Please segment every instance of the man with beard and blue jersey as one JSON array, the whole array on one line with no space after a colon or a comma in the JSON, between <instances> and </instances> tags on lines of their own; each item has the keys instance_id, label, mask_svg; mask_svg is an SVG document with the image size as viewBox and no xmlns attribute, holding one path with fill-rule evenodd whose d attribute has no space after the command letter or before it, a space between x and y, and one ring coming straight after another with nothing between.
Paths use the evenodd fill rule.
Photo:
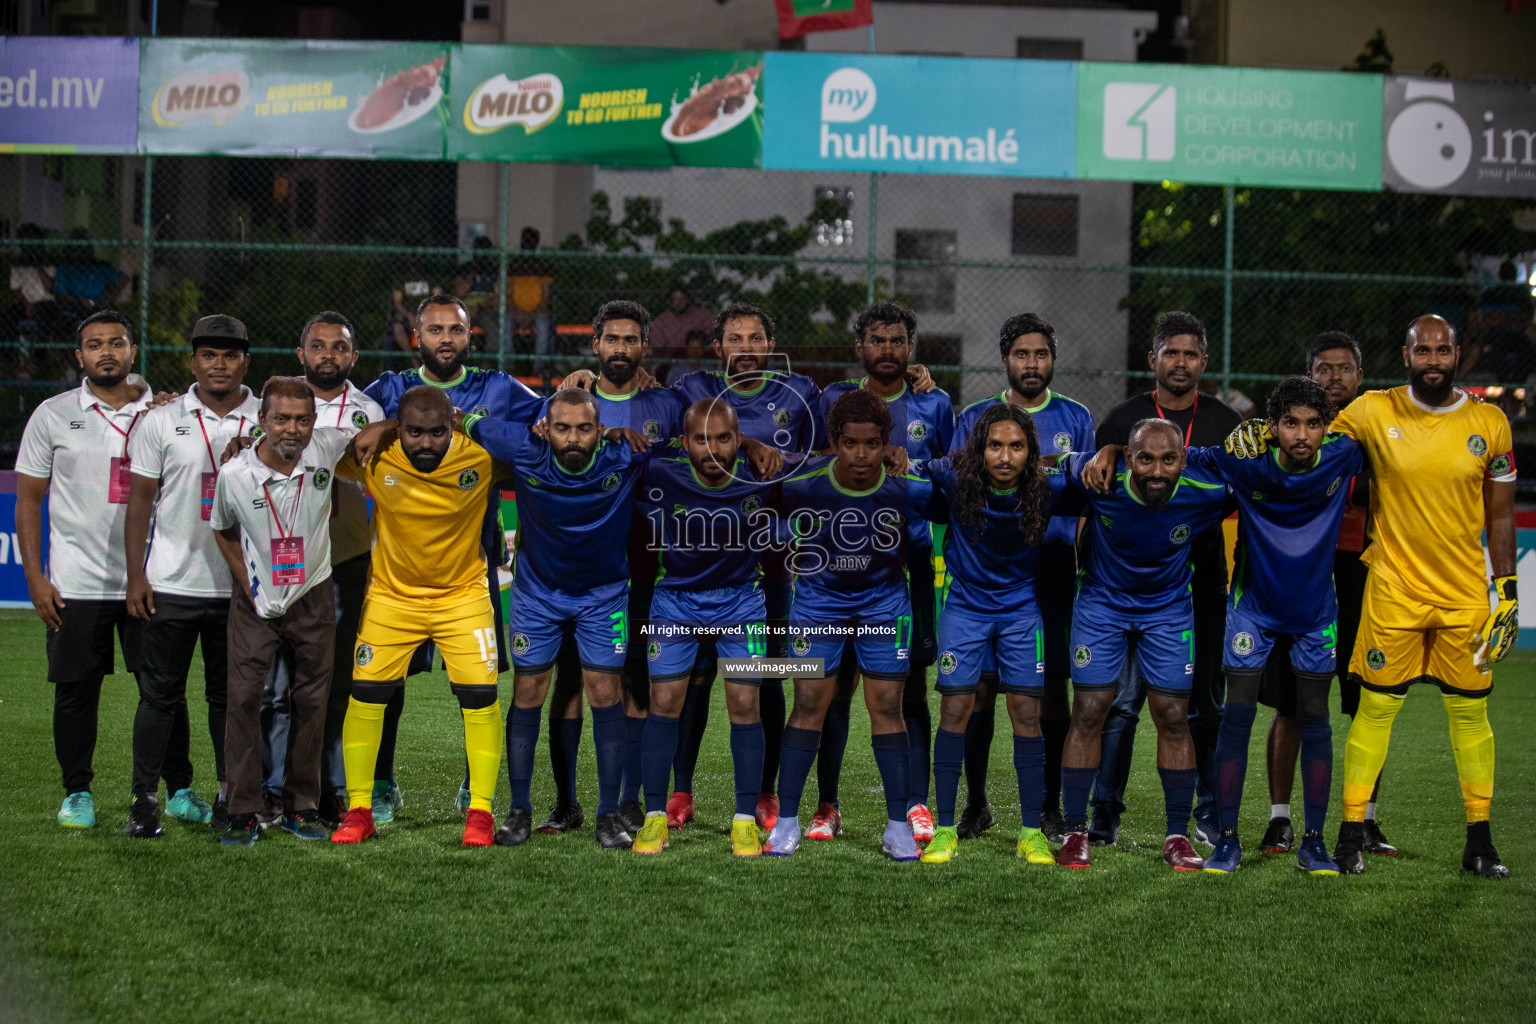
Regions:
<instances>
[{"instance_id":1,"label":"man with beard and blue jersey","mask_svg":"<svg viewBox=\"0 0 1536 1024\"><path fill-rule=\"evenodd\" d=\"M1111 480L1088 470L1096 455L1076 454L1066 460L1067 477L1088 499L1087 525L1081 540L1082 564L1072 626L1073 716L1063 753L1062 788L1066 836L1055 860L1064 867L1090 867L1086 806L1100 758L1100 733L1113 701L1128 649L1133 640L1149 692L1148 703L1158 734L1157 765L1164 792L1167 826L1163 858L1174 870L1199 870L1204 866L1187 836L1197 772L1188 723L1188 701L1194 673L1194 616L1191 594L1190 542L1200 532L1221 522L1229 499L1225 484L1208 470L1186 465L1183 437L1169 420L1145 419L1132 426L1124 458L1117 461Z\"/></svg>"},{"instance_id":2,"label":"man with beard and blue jersey","mask_svg":"<svg viewBox=\"0 0 1536 1024\"><path fill-rule=\"evenodd\" d=\"M401 372L385 371L363 393L381 406L385 418L397 417L400 398L411 388L424 385L443 390L459 410L520 424L530 424L536 419L543 400L514 377L504 371L467 367L465 361L470 342L470 314L464 303L455 296L439 293L427 297L418 305L415 316L422 366ZM386 709L374 789L373 812L375 823L389 822L404 803L393 774L394 752L404 695L404 687L397 688ZM496 568L507 561L504 535L499 519L500 493L492 490L482 528L482 541L487 557L488 582L494 595L500 592ZM419 649L411 664L410 673L430 671L434 647L429 642ZM497 637L504 633L500 600L492 600ZM457 797L460 808L467 809L470 795L466 780ZM498 643L500 670L508 669L503 644Z\"/></svg>"},{"instance_id":3,"label":"man with beard and blue jersey","mask_svg":"<svg viewBox=\"0 0 1536 1024\"><path fill-rule=\"evenodd\" d=\"M955 429L955 415L949 394L938 388L918 393L906 381L909 361L916 345L916 317L905 304L880 300L861 312L854 320L855 352L865 369L865 375L833 383L820 394L820 415L826 421L833 404L844 394L863 389L885 400L892 417L892 443L905 448L911 461L936 459L949 449ZM933 816L928 807L929 753L931 741L931 716L927 699L926 670L936 660L933 542L927 521L915 520L910 524L908 573L913 622L913 636L907 685L903 689L902 712L908 731L910 764L907 817L918 844L926 844L934 834ZM847 742L853 692L857 677L853 660L845 655L834 700L828 709L816 765L819 792L818 805L805 839L830 840L842 831L838 797L840 771Z\"/></svg>"},{"instance_id":4,"label":"man with beard and blue jersey","mask_svg":"<svg viewBox=\"0 0 1536 1024\"><path fill-rule=\"evenodd\" d=\"M959 415L951 451L963 449L974 425L990 409L1006 402L1020 408L1032 418L1042 457L1049 463L1073 452L1094 452L1094 418L1086 407L1050 388L1059 346L1053 326L1035 313L1022 313L1009 318L999 330L1000 355L1010 388L966 407ZM1069 638L1077 569L1076 544L1078 519L1075 515L1053 515L1039 550L1039 570L1035 575L1036 601L1043 618L1045 679L1040 721L1047 765L1040 828L1053 843L1062 841L1062 818L1059 807L1061 754L1071 719L1067 690L1070 677ZM987 768L995 725L995 705L998 677L994 665L983 667L974 707L966 727L965 769L968 798L956 828L959 839L975 838L994 823L986 795Z\"/></svg>"}]
</instances>

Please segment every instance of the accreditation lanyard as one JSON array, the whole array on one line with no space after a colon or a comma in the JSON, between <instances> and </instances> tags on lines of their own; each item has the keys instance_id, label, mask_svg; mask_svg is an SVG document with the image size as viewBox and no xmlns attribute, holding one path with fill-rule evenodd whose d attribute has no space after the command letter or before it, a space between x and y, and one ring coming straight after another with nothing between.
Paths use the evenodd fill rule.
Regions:
<instances>
[{"instance_id":1,"label":"accreditation lanyard","mask_svg":"<svg viewBox=\"0 0 1536 1024\"><path fill-rule=\"evenodd\" d=\"M336 424L338 428L344 427L344 418L348 395L350 390L350 382L344 383L341 404L339 408ZM330 518L335 519L339 518L339 503L340 487L332 490L331 510Z\"/></svg>"},{"instance_id":2,"label":"accreditation lanyard","mask_svg":"<svg viewBox=\"0 0 1536 1024\"><path fill-rule=\"evenodd\" d=\"M122 456L110 458L109 483L109 503L126 504L131 486L130 460L128 450L131 434L139 418L143 414L142 410L135 413L126 430L119 427L98 406L91 406L111 429L120 434L124 439Z\"/></svg>"},{"instance_id":3,"label":"accreditation lanyard","mask_svg":"<svg viewBox=\"0 0 1536 1024\"><path fill-rule=\"evenodd\" d=\"M1190 445L1193 426L1198 407L1198 392L1197 390L1191 409L1190 421L1187 426L1184 444L1187 449ZM1156 391L1149 393L1160 419L1168 419L1156 398Z\"/></svg>"},{"instance_id":4,"label":"accreditation lanyard","mask_svg":"<svg viewBox=\"0 0 1536 1024\"><path fill-rule=\"evenodd\" d=\"M201 493L200 518L205 521L210 520L218 472L218 462L214 455L210 439L205 427L202 412L196 412L212 471L201 474ZM242 435L246 417L242 415L237 430L236 436Z\"/></svg>"},{"instance_id":5,"label":"accreditation lanyard","mask_svg":"<svg viewBox=\"0 0 1536 1024\"><path fill-rule=\"evenodd\" d=\"M293 534L293 528L297 523L304 479L301 472L291 512L289 526L286 531L277 511L277 506L265 483L261 484L263 493L277 530L277 537L272 538L270 544L271 553L270 568L272 586L302 585L305 581L304 538Z\"/></svg>"}]
</instances>

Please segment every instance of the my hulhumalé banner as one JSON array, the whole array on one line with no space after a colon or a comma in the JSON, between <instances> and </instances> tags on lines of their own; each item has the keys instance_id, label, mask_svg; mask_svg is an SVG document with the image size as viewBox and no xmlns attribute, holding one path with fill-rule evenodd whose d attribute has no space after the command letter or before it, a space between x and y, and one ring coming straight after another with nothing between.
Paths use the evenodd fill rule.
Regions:
<instances>
[{"instance_id":1,"label":"my hulhumal\u00e9 banner","mask_svg":"<svg viewBox=\"0 0 1536 1024\"><path fill-rule=\"evenodd\" d=\"M694 51L636 48L459 45L453 55L454 111L448 137L449 156L453 159L543 161L639 166L760 167L764 118L762 86L764 55L761 51Z\"/></svg>"},{"instance_id":2,"label":"my hulhumal\u00e9 banner","mask_svg":"<svg viewBox=\"0 0 1536 1024\"><path fill-rule=\"evenodd\" d=\"M1078 65L1077 172L1078 178L1335 189L1380 190L1382 182L1382 76L1374 74L1294 71L1199 66L1084 62Z\"/></svg>"},{"instance_id":3,"label":"my hulhumal\u00e9 banner","mask_svg":"<svg viewBox=\"0 0 1536 1024\"><path fill-rule=\"evenodd\" d=\"M142 40L138 124L140 152L155 154L278 155L442 159L448 117L447 44L151 38Z\"/></svg>"},{"instance_id":4,"label":"my hulhumal\u00e9 banner","mask_svg":"<svg viewBox=\"0 0 1536 1024\"><path fill-rule=\"evenodd\" d=\"M139 84L139 40L134 38L84 38L21 36L0 36L0 153L109 153L134 152L136 142L135 117Z\"/></svg>"},{"instance_id":5,"label":"my hulhumal\u00e9 banner","mask_svg":"<svg viewBox=\"0 0 1536 1024\"><path fill-rule=\"evenodd\" d=\"M771 112L765 121L764 168L807 170L852 170L1054 178L1073 177L1075 152L1076 66L1073 62L774 52L768 55L765 94Z\"/></svg>"}]
</instances>

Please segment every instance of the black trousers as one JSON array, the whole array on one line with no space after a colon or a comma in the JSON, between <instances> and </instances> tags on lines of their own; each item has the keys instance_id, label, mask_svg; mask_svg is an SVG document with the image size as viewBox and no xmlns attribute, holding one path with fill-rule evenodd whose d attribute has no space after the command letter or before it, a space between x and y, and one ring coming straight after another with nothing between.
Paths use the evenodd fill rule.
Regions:
<instances>
[{"instance_id":1,"label":"black trousers","mask_svg":"<svg viewBox=\"0 0 1536 1024\"><path fill-rule=\"evenodd\" d=\"M133 727L133 794L154 796L163 777L169 792L191 785L190 769L185 780L172 778L167 772L167 754L172 741L178 704L185 716L187 675L197 646L201 644L204 667L208 725L215 756L216 774L221 783L225 777L224 747L225 743L228 598L192 598L155 593L155 613L143 628L140 672L138 676L140 698Z\"/></svg>"}]
</instances>

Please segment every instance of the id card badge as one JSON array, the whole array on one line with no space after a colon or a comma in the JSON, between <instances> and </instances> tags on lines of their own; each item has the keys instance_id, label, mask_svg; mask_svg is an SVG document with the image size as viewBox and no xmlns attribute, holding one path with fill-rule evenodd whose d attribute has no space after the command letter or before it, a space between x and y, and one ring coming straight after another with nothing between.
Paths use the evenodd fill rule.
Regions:
<instances>
[{"instance_id":1,"label":"id card badge","mask_svg":"<svg viewBox=\"0 0 1536 1024\"><path fill-rule=\"evenodd\" d=\"M1365 509L1353 506L1346 506L1341 521L1337 550L1353 552L1362 552L1365 546L1366 536L1367 513Z\"/></svg>"},{"instance_id":2,"label":"id card badge","mask_svg":"<svg viewBox=\"0 0 1536 1024\"><path fill-rule=\"evenodd\" d=\"M215 494L217 474L213 472L203 472L201 476L201 493L200 518L208 522L211 518L211 512Z\"/></svg>"},{"instance_id":3,"label":"id card badge","mask_svg":"<svg viewBox=\"0 0 1536 1024\"><path fill-rule=\"evenodd\" d=\"M291 537L287 538L271 538L271 577L273 586L302 585L305 581L304 542L302 537Z\"/></svg>"},{"instance_id":4,"label":"id card badge","mask_svg":"<svg viewBox=\"0 0 1536 1024\"><path fill-rule=\"evenodd\" d=\"M110 461L109 492L109 503L126 504L129 498L132 477L129 460L125 458L112 457Z\"/></svg>"}]
</instances>

